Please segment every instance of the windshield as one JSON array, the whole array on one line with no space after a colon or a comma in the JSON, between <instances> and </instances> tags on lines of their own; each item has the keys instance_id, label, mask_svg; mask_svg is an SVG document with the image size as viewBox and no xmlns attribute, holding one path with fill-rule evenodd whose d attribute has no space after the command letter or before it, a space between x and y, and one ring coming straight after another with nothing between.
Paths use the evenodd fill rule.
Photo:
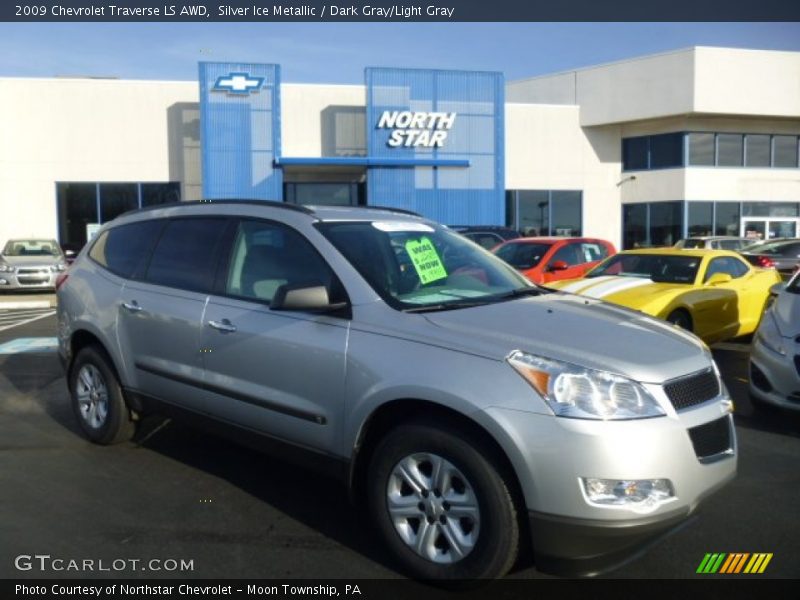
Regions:
<instances>
[{"instance_id":1,"label":"windshield","mask_svg":"<svg viewBox=\"0 0 800 600\"><path fill-rule=\"evenodd\" d=\"M501 260L451 230L415 221L377 221L373 222L336 222L319 224L318 228L358 271L378 294L392 306L400 310L467 306L495 301L516 293L519 289L534 290L529 282Z\"/></svg>"},{"instance_id":2,"label":"windshield","mask_svg":"<svg viewBox=\"0 0 800 600\"><path fill-rule=\"evenodd\" d=\"M11 240L7 242L2 254L6 256L62 256L62 251L56 242L52 240Z\"/></svg>"},{"instance_id":3,"label":"windshield","mask_svg":"<svg viewBox=\"0 0 800 600\"><path fill-rule=\"evenodd\" d=\"M659 254L627 254L621 253L612 257L588 273L585 277L596 277L609 275L648 278L655 282L693 284L702 259L700 257L663 255Z\"/></svg>"},{"instance_id":4,"label":"windshield","mask_svg":"<svg viewBox=\"0 0 800 600\"><path fill-rule=\"evenodd\" d=\"M539 264L551 246L551 244L541 243L508 243L496 249L493 253L517 269L529 269L534 267Z\"/></svg>"}]
</instances>

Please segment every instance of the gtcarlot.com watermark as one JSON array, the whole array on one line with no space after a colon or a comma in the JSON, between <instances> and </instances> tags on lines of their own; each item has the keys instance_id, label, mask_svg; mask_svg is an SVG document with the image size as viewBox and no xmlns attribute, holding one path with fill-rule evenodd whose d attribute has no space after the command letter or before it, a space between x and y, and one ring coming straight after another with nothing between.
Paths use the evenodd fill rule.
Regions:
<instances>
[{"instance_id":1,"label":"gtcarlot.com watermark","mask_svg":"<svg viewBox=\"0 0 800 600\"><path fill-rule=\"evenodd\" d=\"M39 554L31 555L21 554L14 559L14 566L19 571L48 572L83 572L87 573L104 572L185 572L194 571L194 559L159 558L144 559L134 558L101 559L85 558L70 558L56 557L46 554Z\"/></svg>"}]
</instances>

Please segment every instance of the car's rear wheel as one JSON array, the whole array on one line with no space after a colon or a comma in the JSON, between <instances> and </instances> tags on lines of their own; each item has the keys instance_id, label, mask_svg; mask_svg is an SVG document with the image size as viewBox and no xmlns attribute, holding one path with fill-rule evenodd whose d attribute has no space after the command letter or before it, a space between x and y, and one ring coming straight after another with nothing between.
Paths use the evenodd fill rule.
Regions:
<instances>
[{"instance_id":1,"label":"car's rear wheel","mask_svg":"<svg viewBox=\"0 0 800 600\"><path fill-rule=\"evenodd\" d=\"M386 435L376 448L371 460L367 485L368 505L379 530L390 549L410 574L416 578L456 581L500 577L510 569L517 556L520 532L515 505L506 482L495 465L490 453L455 429L431 424L415 423L400 426Z\"/></svg>"},{"instance_id":2,"label":"car's rear wheel","mask_svg":"<svg viewBox=\"0 0 800 600\"><path fill-rule=\"evenodd\" d=\"M669 314L666 320L670 323L676 326L691 332L693 329L693 325L691 317L688 312L682 309L678 309Z\"/></svg>"},{"instance_id":3,"label":"car's rear wheel","mask_svg":"<svg viewBox=\"0 0 800 600\"><path fill-rule=\"evenodd\" d=\"M121 387L116 374L105 352L97 346L88 346L79 351L70 370L70 387L73 409L82 430L91 441L104 445L117 443L130 439L135 431L135 425L130 417L130 413L125 403Z\"/></svg>"}]
</instances>

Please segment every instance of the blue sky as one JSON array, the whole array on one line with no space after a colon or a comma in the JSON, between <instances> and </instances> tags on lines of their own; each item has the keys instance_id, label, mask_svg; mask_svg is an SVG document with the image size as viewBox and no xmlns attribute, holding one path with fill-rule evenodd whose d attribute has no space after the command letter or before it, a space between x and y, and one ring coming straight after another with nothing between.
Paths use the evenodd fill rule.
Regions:
<instances>
[{"instance_id":1,"label":"blue sky","mask_svg":"<svg viewBox=\"0 0 800 600\"><path fill-rule=\"evenodd\" d=\"M0 23L0 76L52 77L58 75L116 76L122 78L196 80L198 60L281 63L283 81L317 83L363 83L364 66L393 66L493 70L502 71L511 80L696 45L800 51L800 24L796 23L343 23L131 23Z\"/></svg>"}]
</instances>

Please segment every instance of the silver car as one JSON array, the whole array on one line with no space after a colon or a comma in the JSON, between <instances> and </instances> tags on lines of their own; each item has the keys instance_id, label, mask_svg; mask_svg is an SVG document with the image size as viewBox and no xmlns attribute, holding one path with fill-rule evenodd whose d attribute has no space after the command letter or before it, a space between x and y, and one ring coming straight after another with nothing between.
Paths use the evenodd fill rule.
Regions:
<instances>
[{"instance_id":1,"label":"silver car","mask_svg":"<svg viewBox=\"0 0 800 600\"><path fill-rule=\"evenodd\" d=\"M800 410L800 270L787 283L775 284L774 289L776 296L770 307L764 315L754 338L750 361L750 391L754 406L759 407L764 403L789 409Z\"/></svg>"},{"instance_id":2,"label":"silver car","mask_svg":"<svg viewBox=\"0 0 800 600\"><path fill-rule=\"evenodd\" d=\"M67 267L67 260L59 245L55 240L41 239L14 239L7 242L0 255L0 291L45 290L55 288L56 279Z\"/></svg>"},{"instance_id":3,"label":"silver car","mask_svg":"<svg viewBox=\"0 0 800 600\"><path fill-rule=\"evenodd\" d=\"M59 346L77 419L88 438L103 445L130 438L139 415L151 411L205 418L241 442L280 451L282 456L338 474L370 516L380 537L406 572L422 579L470 579L502 576L513 565L521 547L531 545L538 569L567 574L588 574L612 567L692 515L702 500L734 478L737 460L731 401L707 346L695 336L641 314L591 299L537 288L499 259L445 227L406 212L383 209L292 206L284 203L219 201L147 209L122 216L104 227L74 262L58 291Z\"/></svg>"}]
</instances>

